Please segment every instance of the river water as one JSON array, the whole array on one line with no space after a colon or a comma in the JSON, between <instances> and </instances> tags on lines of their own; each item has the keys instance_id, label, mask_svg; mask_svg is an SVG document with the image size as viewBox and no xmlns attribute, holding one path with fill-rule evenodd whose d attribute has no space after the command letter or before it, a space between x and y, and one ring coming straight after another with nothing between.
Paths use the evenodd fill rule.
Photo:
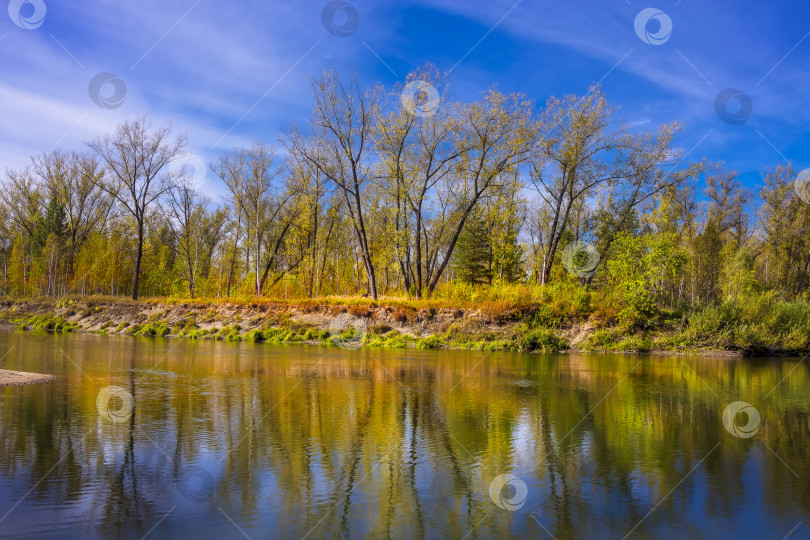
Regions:
<instances>
[{"instance_id":1,"label":"river water","mask_svg":"<svg viewBox=\"0 0 810 540\"><path fill-rule=\"evenodd\" d=\"M89 335L39 335L0 329L0 368L56 374L49 384L0 388L0 537L247 538L625 538L810 538L810 459L808 455L810 395L808 364L799 359L746 359L592 354L553 355L265 345Z\"/></svg>"}]
</instances>

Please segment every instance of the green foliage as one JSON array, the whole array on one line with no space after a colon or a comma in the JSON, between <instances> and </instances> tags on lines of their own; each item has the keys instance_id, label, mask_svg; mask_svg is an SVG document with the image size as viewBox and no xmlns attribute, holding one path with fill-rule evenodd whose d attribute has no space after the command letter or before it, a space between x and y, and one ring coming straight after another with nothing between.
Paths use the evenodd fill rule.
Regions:
<instances>
[{"instance_id":1,"label":"green foliage","mask_svg":"<svg viewBox=\"0 0 810 540\"><path fill-rule=\"evenodd\" d=\"M375 335L367 336L367 340L366 345L375 348L381 348L404 349L410 347L414 341L411 337L394 330L392 330L382 335Z\"/></svg>"},{"instance_id":2,"label":"green foliage","mask_svg":"<svg viewBox=\"0 0 810 540\"><path fill-rule=\"evenodd\" d=\"M417 348L422 349L437 349L442 348L444 344L442 339L438 335L434 334L429 336L418 341Z\"/></svg>"},{"instance_id":3,"label":"green foliage","mask_svg":"<svg viewBox=\"0 0 810 540\"><path fill-rule=\"evenodd\" d=\"M525 321L530 327L538 327L549 328L559 326L561 319L560 317L549 304L539 304L527 317Z\"/></svg>"},{"instance_id":4,"label":"green foliage","mask_svg":"<svg viewBox=\"0 0 810 540\"><path fill-rule=\"evenodd\" d=\"M51 196L47 207L45 216L37 218L31 241L31 254L34 259L39 259L44 251L49 240L58 244L62 244L67 233L66 215L65 208L55 196Z\"/></svg>"},{"instance_id":5,"label":"green foliage","mask_svg":"<svg viewBox=\"0 0 810 540\"><path fill-rule=\"evenodd\" d=\"M614 348L617 341L618 329L600 329L593 332L585 341L586 342L580 344L580 348L587 350L611 350Z\"/></svg>"},{"instance_id":6,"label":"green foliage","mask_svg":"<svg viewBox=\"0 0 810 540\"><path fill-rule=\"evenodd\" d=\"M687 326L679 337L682 345L694 347L706 347L718 349L732 349L755 352L771 349L799 352L810 349L810 304L803 302L787 302L775 299L773 294L765 294L751 297L742 302L731 302L694 309L687 316Z\"/></svg>"},{"instance_id":7,"label":"green foliage","mask_svg":"<svg viewBox=\"0 0 810 540\"><path fill-rule=\"evenodd\" d=\"M157 323L151 322L144 325L136 327L137 330L133 329L132 333L135 335L149 337L165 337L170 333L170 329L165 323L161 322Z\"/></svg>"},{"instance_id":8,"label":"green foliage","mask_svg":"<svg viewBox=\"0 0 810 540\"><path fill-rule=\"evenodd\" d=\"M527 332L518 338L518 348L523 351L541 351L545 353L556 352L568 348L568 343L563 339L557 336L550 330L541 328Z\"/></svg>"},{"instance_id":9,"label":"green foliage","mask_svg":"<svg viewBox=\"0 0 810 540\"><path fill-rule=\"evenodd\" d=\"M524 257L523 250L518 242L518 233L516 228L509 227L497 235L493 244L493 277L497 272L497 277L501 282L512 283L520 281L524 278L524 269L523 271Z\"/></svg>"},{"instance_id":10,"label":"green foliage","mask_svg":"<svg viewBox=\"0 0 810 540\"><path fill-rule=\"evenodd\" d=\"M620 301L626 307L619 313L619 320L626 326L631 327L638 326L654 316L658 310L661 280L674 276L686 261L684 255L678 252L675 235L669 233L634 236L626 232L620 232L615 237L612 250L612 255L607 264L608 274Z\"/></svg>"},{"instance_id":11,"label":"green foliage","mask_svg":"<svg viewBox=\"0 0 810 540\"><path fill-rule=\"evenodd\" d=\"M458 240L454 254L453 269L458 279L462 282L472 284L486 284L491 283L493 277L491 268L493 253L489 230L486 221L480 213L475 212L470 215Z\"/></svg>"},{"instance_id":12,"label":"green foliage","mask_svg":"<svg viewBox=\"0 0 810 540\"><path fill-rule=\"evenodd\" d=\"M255 329L245 333L243 337L244 341L252 342L256 343L265 341L265 336L263 331L259 329Z\"/></svg>"},{"instance_id":13,"label":"green foliage","mask_svg":"<svg viewBox=\"0 0 810 540\"><path fill-rule=\"evenodd\" d=\"M81 327L79 324L68 321L58 316L45 314L41 315L35 315L28 318L15 319L11 321L18 329L25 330L30 330L36 332L46 332L65 333L73 331Z\"/></svg>"}]
</instances>

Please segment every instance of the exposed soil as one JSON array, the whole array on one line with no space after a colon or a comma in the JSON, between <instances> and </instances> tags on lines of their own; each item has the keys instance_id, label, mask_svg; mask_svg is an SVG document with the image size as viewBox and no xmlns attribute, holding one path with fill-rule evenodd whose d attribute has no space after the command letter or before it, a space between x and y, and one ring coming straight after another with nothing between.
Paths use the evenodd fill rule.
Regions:
<instances>
[{"instance_id":1,"label":"exposed soil","mask_svg":"<svg viewBox=\"0 0 810 540\"><path fill-rule=\"evenodd\" d=\"M199 329L210 330L237 323L243 332L266 326L289 325L307 325L328 330L338 316L346 312L352 317L363 318L370 328L392 329L414 337L424 337L449 330L452 325L462 331L477 335L489 332L496 335L508 335L518 321L494 320L477 310L461 309L416 309L377 305L311 305L297 306L288 304L267 302L247 304L179 302L171 304L148 301L102 300L91 299L56 305L46 301L7 301L0 303L0 322L11 323L16 318L38 315L53 315L82 326L78 331L95 332L103 330L110 334L125 334L130 326L152 322L163 322L171 327L193 322Z\"/></svg>"},{"instance_id":2,"label":"exposed soil","mask_svg":"<svg viewBox=\"0 0 810 540\"><path fill-rule=\"evenodd\" d=\"M361 319L370 333L380 335L392 330L416 340L426 339L436 334L457 336L457 343L477 342L475 348L482 348L482 344L513 339L526 314L516 309L505 309L496 314L483 309L457 308L415 308L371 302L361 305L320 304L304 301L300 304L265 301L250 303L233 303L202 301L165 301L149 300L133 301L117 298L65 299L57 303L48 299L0 301L0 324L20 325L21 321L37 316L57 317L71 326L70 331L126 335L143 326L160 324L166 327L162 337L188 337L188 328L213 333L237 325L240 334L268 327L279 327L292 329L313 328L332 332L338 320L337 332L349 321ZM566 343L569 351L580 351L586 341L599 328L590 321L567 322L548 330ZM744 352L710 349L671 351L653 349L652 352L672 354L699 354L709 356L741 356ZM767 354L779 354L778 350Z\"/></svg>"}]
</instances>

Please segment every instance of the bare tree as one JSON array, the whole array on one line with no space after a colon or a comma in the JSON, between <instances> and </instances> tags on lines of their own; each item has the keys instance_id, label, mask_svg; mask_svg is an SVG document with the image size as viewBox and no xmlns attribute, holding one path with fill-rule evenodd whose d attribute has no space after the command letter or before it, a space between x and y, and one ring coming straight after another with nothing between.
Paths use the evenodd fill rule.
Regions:
<instances>
[{"instance_id":1,"label":"bare tree","mask_svg":"<svg viewBox=\"0 0 810 540\"><path fill-rule=\"evenodd\" d=\"M376 149L380 155L379 176L385 179L382 189L387 199L387 205L393 212L393 243L406 290L413 290L419 298L435 273L439 253L446 249L454 223L460 216L453 214L450 204L451 194L450 189L458 184L452 181L455 167L468 150L461 138L460 106L439 97L438 102L419 104L430 108L431 114L418 115L400 103L399 88L394 97L396 105L389 113L379 115L375 131ZM441 96L435 88L443 78L436 70L428 67L409 75L410 84L430 85Z\"/></svg>"},{"instance_id":2,"label":"bare tree","mask_svg":"<svg viewBox=\"0 0 810 540\"><path fill-rule=\"evenodd\" d=\"M295 194L296 211L299 215L299 229L306 245L302 247L304 251L299 258L308 261L306 265L308 297L313 297L319 289L326 260L328 246L335 224L337 207L341 202L335 198L328 188L329 180L320 170L302 156L305 152L292 151L305 145L318 145L318 141L312 138L303 141L297 130L292 129L283 140L286 147L291 153L287 164L289 185ZM318 153L313 149L308 153Z\"/></svg>"},{"instance_id":3,"label":"bare tree","mask_svg":"<svg viewBox=\"0 0 810 540\"><path fill-rule=\"evenodd\" d=\"M247 150L238 150L229 155L223 156L213 168L216 173L222 178L231 194L230 202L236 209L237 214L244 216L248 241L248 259L253 252L254 289L256 296L261 296L270 274L278 262L284 245L284 241L293 221L288 206L292 193L283 182L279 182L280 174L274 150L264 144L258 144ZM282 275L292 268L281 269Z\"/></svg>"},{"instance_id":4,"label":"bare tree","mask_svg":"<svg viewBox=\"0 0 810 540\"><path fill-rule=\"evenodd\" d=\"M46 199L40 187L30 169L26 168L21 170L7 170L6 175L6 181L0 191L0 202L3 206L8 220L21 230L25 232L29 239L32 237L36 223Z\"/></svg>"},{"instance_id":5,"label":"bare tree","mask_svg":"<svg viewBox=\"0 0 810 540\"><path fill-rule=\"evenodd\" d=\"M172 241L167 243L177 257L181 258L186 269L190 297L195 298L195 288L199 271L202 266L207 266L218 239L226 215L221 211L209 211L210 199L200 195L185 181L180 181L177 186L168 192L167 203L161 206Z\"/></svg>"},{"instance_id":6,"label":"bare tree","mask_svg":"<svg viewBox=\"0 0 810 540\"><path fill-rule=\"evenodd\" d=\"M371 136L374 125L373 96L360 91L356 75L347 87L333 70L313 82L314 106L312 121L315 131L314 136L323 144L313 145L292 145L292 150L311 164L337 186L344 198L359 246L368 281L369 293L374 300L378 297L376 279L366 219L364 192L365 186L371 178L372 164L368 156L372 148Z\"/></svg>"},{"instance_id":7,"label":"bare tree","mask_svg":"<svg viewBox=\"0 0 810 540\"><path fill-rule=\"evenodd\" d=\"M65 210L68 236L68 268L72 273L76 254L92 233L104 223L109 215L113 201L109 194L99 187L105 172L93 156L73 152L69 153L55 150L32 160L34 171L41 179L51 197L55 197Z\"/></svg>"},{"instance_id":8,"label":"bare tree","mask_svg":"<svg viewBox=\"0 0 810 540\"><path fill-rule=\"evenodd\" d=\"M130 213L135 220L137 229L137 247L134 264L134 273L132 289L132 299L137 299L144 240L144 225L147 212L152 204L173 187L173 176L168 169L168 165L180 156L188 141L183 134L173 139L171 126L152 130L145 116L132 121L128 121L118 126L114 134L88 142L88 146L98 154L105 165L107 174L96 184L108 193Z\"/></svg>"}]
</instances>

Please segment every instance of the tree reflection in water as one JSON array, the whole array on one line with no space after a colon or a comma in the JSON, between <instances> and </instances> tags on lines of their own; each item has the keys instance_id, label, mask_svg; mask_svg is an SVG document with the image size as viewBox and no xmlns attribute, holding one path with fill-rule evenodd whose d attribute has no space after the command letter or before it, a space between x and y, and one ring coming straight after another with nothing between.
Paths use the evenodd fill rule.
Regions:
<instances>
[{"instance_id":1,"label":"tree reflection in water","mask_svg":"<svg viewBox=\"0 0 810 540\"><path fill-rule=\"evenodd\" d=\"M54 336L36 342L17 332L2 331L0 345L8 351L4 368L57 374L54 383L0 389L0 536L50 532L57 535L167 537L181 534L232 537L298 537L542 537L546 528L557 538L620 538L634 527L637 537L684 535L713 538L785 534L810 515L807 444L810 383L807 366L796 359L714 359L666 356L489 354L459 351L394 351L176 341L81 335ZM750 403L761 413L761 425L752 438L733 437L720 420L725 407L736 400ZM100 389L113 385L124 387L134 397L135 411L124 423L102 419L95 402ZM511 513L493 504L488 484L504 472L516 475L528 488L525 504Z\"/></svg>"}]
</instances>

